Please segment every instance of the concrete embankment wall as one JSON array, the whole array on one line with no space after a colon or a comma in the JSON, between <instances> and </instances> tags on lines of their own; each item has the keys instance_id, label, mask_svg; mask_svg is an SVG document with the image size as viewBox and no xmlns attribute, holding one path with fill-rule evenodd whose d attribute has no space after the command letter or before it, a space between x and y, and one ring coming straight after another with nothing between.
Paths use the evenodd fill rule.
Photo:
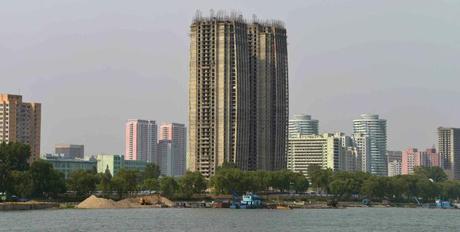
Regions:
<instances>
[{"instance_id":1,"label":"concrete embankment wall","mask_svg":"<svg viewBox=\"0 0 460 232\"><path fill-rule=\"evenodd\" d=\"M59 204L57 203L44 202L42 203L31 203L25 202L21 203L15 202L9 202L5 203L0 203L0 211L19 210L27 210L42 209L55 208L59 207Z\"/></svg>"}]
</instances>

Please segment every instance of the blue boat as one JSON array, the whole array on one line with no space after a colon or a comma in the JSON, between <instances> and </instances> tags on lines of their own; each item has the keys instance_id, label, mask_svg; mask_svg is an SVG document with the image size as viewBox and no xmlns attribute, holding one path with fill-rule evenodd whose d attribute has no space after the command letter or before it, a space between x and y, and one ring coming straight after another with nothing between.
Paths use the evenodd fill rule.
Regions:
<instances>
[{"instance_id":1,"label":"blue boat","mask_svg":"<svg viewBox=\"0 0 460 232\"><path fill-rule=\"evenodd\" d=\"M262 203L262 199L257 195L250 193L242 196L242 199L240 203L240 208L243 209L250 209L261 208L263 207Z\"/></svg>"},{"instance_id":2,"label":"blue boat","mask_svg":"<svg viewBox=\"0 0 460 232\"><path fill-rule=\"evenodd\" d=\"M437 208L448 209L449 209L453 208L452 204L448 201L443 201L439 199L438 198L435 202Z\"/></svg>"},{"instance_id":3,"label":"blue boat","mask_svg":"<svg viewBox=\"0 0 460 232\"><path fill-rule=\"evenodd\" d=\"M232 197L233 199L230 208L235 209L249 209L262 208L263 206L262 202L262 198L255 194L249 193L246 194L242 196L241 201L239 201L240 198L238 194L234 191L232 191Z\"/></svg>"}]
</instances>

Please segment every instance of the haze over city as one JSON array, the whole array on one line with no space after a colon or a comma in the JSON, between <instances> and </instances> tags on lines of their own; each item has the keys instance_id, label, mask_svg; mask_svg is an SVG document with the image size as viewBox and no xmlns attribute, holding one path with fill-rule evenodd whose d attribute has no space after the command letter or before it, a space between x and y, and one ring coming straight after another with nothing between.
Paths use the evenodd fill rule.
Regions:
<instances>
[{"instance_id":1,"label":"haze over city","mask_svg":"<svg viewBox=\"0 0 460 232\"><path fill-rule=\"evenodd\" d=\"M209 9L234 9L242 12L248 19L254 14L263 19L272 18L284 21L288 32L290 114L307 113L320 121L320 131L335 131L352 132L352 120L364 113L375 113L388 120L388 148L401 150L410 146L429 147L436 142L436 127L441 126L460 126L460 109L453 107L460 96L458 75L460 67L456 64L460 57L460 22L454 18L460 14L460 3L452 1L407 1L403 2L335 1L250 1L198 1L194 2L168 1L161 4L151 1L132 2L110 1L47 1L22 3L12 1L0 3L0 80L2 92L25 93L25 100L42 102L42 152L51 152L56 143L70 143L85 144L87 153L123 153L124 124L128 118L138 118L187 123L188 87L189 27L197 8L208 14Z\"/></svg>"}]
</instances>

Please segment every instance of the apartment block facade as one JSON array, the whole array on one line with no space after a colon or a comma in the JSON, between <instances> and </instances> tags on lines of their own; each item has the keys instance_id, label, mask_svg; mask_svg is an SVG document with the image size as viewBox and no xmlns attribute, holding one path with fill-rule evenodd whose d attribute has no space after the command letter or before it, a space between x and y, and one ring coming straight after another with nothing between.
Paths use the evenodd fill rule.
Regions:
<instances>
[{"instance_id":1,"label":"apartment block facade","mask_svg":"<svg viewBox=\"0 0 460 232\"><path fill-rule=\"evenodd\" d=\"M41 121L41 104L32 102L22 102L22 96L18 95L4 94L0 94L0 142L18 142L30 145L31 155L30 161L32 162L40 158Z\"/></svg>"},{"instance_id":2,"label":"apartment block facade","mask_svg":"<svg viewBox=\"0 0 460 232\"><path fill-rule=\"evenodd\" d=\"M124 158L128 160L139 160L148 162L152 162L158 164L157 145L157 130L158 130L156 122L152 120L129 119L125 126L125 154Z\"/></svg>"},{"instance_id":3,"label":"apartment block facade","mask_svg":"<svg viewBox=\"0 0 460 232\"><path fill-rule=\"evenodd\" d=\"M341 142L341 138L333 134L326 133L321 135L302 135L294 138L290 138L288 142L288 147L287 168L292 171L302 173L307 176L309 166L314 165L325 169L329 168L333 170L340 170L340 158L344 155Z\"/></svg>"},{"instance_id":4,"label":"apartment block facade","mask_svg":"<svg viewBox=\"0 0 460 232\"><path fill-rule=\"evenodd\" d=\"M185 174L186 168L186 128L184 124L174 123L161 124L159 131L160 131L159 135L158 150L159 164L162 175L171 176L181 176Z\"/></svg>"},{"instance_id":5,"label":"apartment block facade","mask_svg":"<svg viewBox=\"0 0 460 232\"><path fill-rule=\"evenodd\" d=\"M414 173L414 169L419 166L424 167L440 167L440 156L434 148L426 149L426 151L420 151L416 148L408 148L402 153L401 170L401 174L407 175Z\"/></svg>"},{"instance_id":6,"label":"apartment block facade","mask_svg":"<svg viewBox=\"0 0 460 232\"><path fill-rule=\"evenodd\" d=\"M460 179L460 128L454 128L438 127L438 151L441 157L441 165L448 175L450 179Z\"/></svg>"}]
</instances>

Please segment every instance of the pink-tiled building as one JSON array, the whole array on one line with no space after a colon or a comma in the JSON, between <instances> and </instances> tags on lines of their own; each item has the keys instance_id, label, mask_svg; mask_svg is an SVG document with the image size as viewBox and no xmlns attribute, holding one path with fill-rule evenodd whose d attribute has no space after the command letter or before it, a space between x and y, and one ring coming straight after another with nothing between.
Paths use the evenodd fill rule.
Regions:
<instances>
[{"instance_id":1,"label":"pink-tiled building","mask_svg":"<svg viewBox=\"0 0 460 232\"><path fill-rule=\"evenodd\" d=\"M415 148L409 148L402 153L401 172L404 175L413 174L415 167L419 166L430 167L440 166L440 155L437 153L435 148L430 148L423 151L419 151Z\"/></svg>"},{"instance_id":2,"label":"pink-tiled building","mask_svg":"<svg viewBox=\"0 0 460 232\"><path fill-rule=\"evenodd\" d=\"M155 121L149 120L131 119L126 123L125 132L125 156L124 156L126 160L141 160L149 162L158 163L157 146L157 125Z\"/></svg>"}]
</instances>

